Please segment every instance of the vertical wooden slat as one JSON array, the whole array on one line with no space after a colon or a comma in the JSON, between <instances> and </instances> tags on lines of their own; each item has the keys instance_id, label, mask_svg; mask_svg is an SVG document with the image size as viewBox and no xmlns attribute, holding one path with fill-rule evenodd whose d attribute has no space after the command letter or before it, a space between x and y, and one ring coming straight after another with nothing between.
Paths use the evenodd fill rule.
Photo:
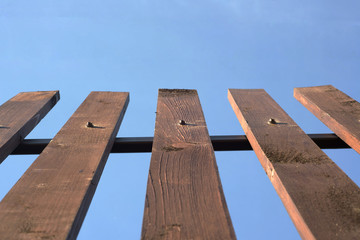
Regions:
<instances>
[{"instance_id":1,"label":"vertical wooden slat","mask_svg":"<svg viewBox=\"0 0 360 240\"><path fill-rule=\"evenodd\" d=\"M10 154L41 120L52 108L60 98L59 91L45 91L41 92L24 92L18 94L0 106L0 163Z\"/></svg>"},{"instance_id":2,"label":"vertical wooden slat","mask_svg":"<svg viewBox=\"0 0 360 240\"><path fill-rule=\"evenodd\" d=\"M93 196L98 182L117 133L128 103L128 93L105 92L92 92L30 167L4 198L0 204L0 235L2 239L74 239L77 235Z\"/></svg>"},{"instance_id":3,"label":"vertical wooden slat","mask_svg":"<svg viewBox=\"0 0 360 240\"><path fill-rule=\"evenodd\" d=\"M335 133L345 142L360 154L360 103L355 100L331 85L325 86L298 88L294 88L294 97Z\"/></svg>"},{"instance_id":4,"label":"vertical wooden slat","mask_svg":"<svg viewBox=\"0 0 360 240\"><path fill-rule=\"evenodd\" d=\"M142 232L142 239L236 239L229 215L220 180L213 150L196 90L173 90L161 89L159 92L154 139L148 181Z\"/></svg>"},{"instance_id":5,"label":"vertical wooden slat","mask_svg":"<svg viewBox=\"0 0 360 240\"><path fill-rule=\"evenodd\" d=\"M264 90L251 90L229 89L229 100L255 152L299 232L303 239L360 239L360 191L357 185L329 158L319 148L296 124Z\"/></svg>"}]
</instances>

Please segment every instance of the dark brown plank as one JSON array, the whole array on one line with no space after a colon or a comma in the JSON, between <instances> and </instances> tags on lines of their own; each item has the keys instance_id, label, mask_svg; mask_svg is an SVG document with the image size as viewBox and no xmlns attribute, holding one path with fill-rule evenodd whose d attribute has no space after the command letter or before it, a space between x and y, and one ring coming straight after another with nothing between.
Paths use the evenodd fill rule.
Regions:
<instances>
[{"instance_id":1,"label":"dark brown plank","mask_svg":"<svg viewBox=\"0 0 360 240\"><path fill-rule=\"evenodd\" d=\"M142 239L236 239L229 215L220 180L213 150L196 90L174 90L160 89L159 94L154 139L148 181L142 232ZM183 119L185 123L178 123Z\"/></svg>"},{"instance_id":2,"label":"dark brown plank","mask_svg":"<svg viewBox=\"0 0 360 240\"><path fill-rule=\"evenodd\" d=\"M229 89L229 100L255 152L300 234L303 239L360 239L360 190L356 184L329 158L320 149L296 124L264 90L251 90Z\"/></svg>"},{"instance_id":3,"label":"dark brown plank","mask_svg":"<svg viewBox=\"0 0 360 240\"><path fill-rule=\"evenodd\" d=\"M77 235L89 206L125 112L128 101L128 93L102 92L92 92L86 99L54 138L0 203L0 235L2 239L74 239Z\"/></svg>"},{"instance_id":4,"label":"dark brown plank","mask_svg":"<svg viewBox=\"0 0 360 240\"><path fill-rule=\"evenodd\" d=\"M4 161L4 160L20 143L52 108L58 101L60 97L59 91L46 91L42 92L24 92L18 94L0 106L0 163Z\"/></svg>"},{"instance_id":5,"label":"dark brown plank","mask_svg":"<svg viewBox=\"0 0 360 240\"><path fill-rule=\"evenodd\" d=\"M295 88L294 91L294 97L299 101L320 120L335 133L345 142L360 154L360 103L355 100L331 85L326 86Z\"/></svg>"}]
</instances>

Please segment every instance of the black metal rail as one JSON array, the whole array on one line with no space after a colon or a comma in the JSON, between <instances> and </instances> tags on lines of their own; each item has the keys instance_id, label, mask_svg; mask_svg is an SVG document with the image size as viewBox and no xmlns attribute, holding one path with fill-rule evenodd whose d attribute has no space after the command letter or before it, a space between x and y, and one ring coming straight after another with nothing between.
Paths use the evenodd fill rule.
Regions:
<instances>
[{"instance_id":1,"label":"black metal rail","mask_svg":"<svg viewBox=\"0 0 360 240\"><path fill-rule=\"evenodd\" d=\"M124 137L122 138L116 138L115 142L111 151L111 153L132 153L151 152L152 147L153 137ZM213 146L215 151L230 151L253 150L245 135L220 135L218 136L210 136ZM47 145L52 139L26 139L11 153L15 155L34 154L40 154ZM325 149L350 148L347 144L340 139L337 135L333 134L307 134L320 148Z\"/></svg>"}]
</instances>

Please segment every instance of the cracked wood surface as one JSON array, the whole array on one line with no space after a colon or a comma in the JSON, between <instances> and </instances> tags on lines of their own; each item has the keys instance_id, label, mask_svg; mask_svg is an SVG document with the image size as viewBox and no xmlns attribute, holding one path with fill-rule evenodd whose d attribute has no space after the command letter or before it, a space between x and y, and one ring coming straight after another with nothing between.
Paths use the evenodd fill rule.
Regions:
<instances>
[{"instance_id":1,"label":"cracked wood surface","mask_svg":"<svg viewBox=\"0 0 360 240\"><path fill-rule=\"evenodd\" d=\"M174 90L160 89L159 92L154 139L147 188L142 231L142 239L235 239L235 235L225 200L220 180L214 153L196 90Z\"/></svg>"}]
</instances>

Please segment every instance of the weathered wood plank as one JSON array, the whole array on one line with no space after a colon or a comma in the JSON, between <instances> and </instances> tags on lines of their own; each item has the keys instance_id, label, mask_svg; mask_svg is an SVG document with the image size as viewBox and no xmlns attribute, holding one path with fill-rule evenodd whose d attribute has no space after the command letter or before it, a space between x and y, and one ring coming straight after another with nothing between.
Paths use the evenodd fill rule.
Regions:
<instances>
[{"instance_id":1,"label":"weathered wood plank","mask_svg":"<svg viewBox=\"0 0 360 240\"><path fill-rule=\"evenodd\" d=\"M142 231L142 239L235 239L235 235L229 215L220 180L213 150L196 90L174 90L160 89L159 94L154 139L148 181Z\"/></svg>"},{"instance_id":2,"label":"weathered wood plank","mask_svg":"<svg viewBox=\"0 0 360 240\"><path fill-rule=\"evenodd\" d=\"M2 239L74 239L77 235L89 206L125 112L128 102L128 93L104 92L92 92L86 99L54 138L4 198L0 204L0 235Z\"/></svg>"},{"instance_id":3,"label":"weathered wood plank","mask_svg":"<svg viewBox=\"0 0 360 240\"><path fill-rule=\"evenodd\" d=\"M300 234L303 239L360 239L360 191L357 185L329 158L314 143L264 90L258 89L250 90L230 89L228 98L255 152Z\"/></svg>"},{"instance_id":4,"label":"weathered wood plank","mask_svg":"<svg viewBox=\"0 0 360 240\"><path fill-rule=\"evenodd\" d=\"M56 104L60 97L59 92L57 91L44 91L42 92L24 92L18 94L0 106L0 163L4 161L4 160L20 143L52 108Z\"/></svg>"},{"instance_id":5,"label":"weathered wood plank","mask_svg":"<svg viewBox=\"0 0 360 240\"><path fill-rule=\"evenodd\" d=\"M360 153L360 103L355 100L331 85L326 86L295 88L294 91L294 97L300 102L320 120L342 139L346 143L359 153Z\"/></svg>"}]
</instances>

